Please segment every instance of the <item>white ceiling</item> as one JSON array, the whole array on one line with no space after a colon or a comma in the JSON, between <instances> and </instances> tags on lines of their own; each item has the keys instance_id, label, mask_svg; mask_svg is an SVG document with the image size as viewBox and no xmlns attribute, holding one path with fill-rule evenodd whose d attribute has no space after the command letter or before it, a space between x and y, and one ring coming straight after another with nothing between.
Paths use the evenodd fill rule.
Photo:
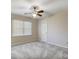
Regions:
<instances>
[{"instance_id":1,"label":"white ceiling","mask_svg":"<svg viewBox=\"0 0 79 59\"><path fill-rule=\"evenodd\" d=\"M47 16L52 15L57 12L63 9L66 9L68 4L66 3L68 3L67 0L12 0L11 3L11 13L13 14L17 14L31 17L32 15L31 14L29 15L30 14L24 15L24 13L28 13L32 12L31 6L32 7L34 5L38 5L39 7L45 11L44 16Z\"/></svg>"}]
</instances>

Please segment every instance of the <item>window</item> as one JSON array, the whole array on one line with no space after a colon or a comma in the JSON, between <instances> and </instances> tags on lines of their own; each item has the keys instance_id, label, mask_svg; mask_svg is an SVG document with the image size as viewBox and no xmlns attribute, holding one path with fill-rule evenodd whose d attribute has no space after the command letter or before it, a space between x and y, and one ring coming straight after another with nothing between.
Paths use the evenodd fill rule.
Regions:
<instances>
[{"instance_id":1,"label":"window","mask_svg":"<svg viewBox=\"0 0 79 59\"><path fill-rule=\"evenodd\" d=\"M32 35L32 23L28 22L24 22L24 35Z\"/></svg>"},{"instance_id":2,"label":"window","mask_svg":"<svg viewBox=\"0 0 79 59\"><path fill-rule=\"evenodd\" d=\"M12 20L12 36L17 36L28 35L32 35L32 23L29 21L24 21L16 20Z\"/></svg>"}]
</instances>

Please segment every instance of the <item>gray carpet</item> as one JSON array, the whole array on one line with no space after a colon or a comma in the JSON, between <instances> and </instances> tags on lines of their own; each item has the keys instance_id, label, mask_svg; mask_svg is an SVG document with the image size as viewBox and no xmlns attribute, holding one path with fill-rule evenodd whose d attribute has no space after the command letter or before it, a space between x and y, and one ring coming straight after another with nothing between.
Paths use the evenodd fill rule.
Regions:
<instances>
[{"instance_id":1,"label":"gray carpet","mask_svg":"<svg viewBox=\"0 0 79 59\"><path fill-rule=\"evenodd\" d=\"M59 47L54 45L50 45L46 43L40 42L31 42L33 43L22 44L24 45L13 46L11 50L11 59L68 59L68 52L66 48Z\"/></svg>"}]
</instances>

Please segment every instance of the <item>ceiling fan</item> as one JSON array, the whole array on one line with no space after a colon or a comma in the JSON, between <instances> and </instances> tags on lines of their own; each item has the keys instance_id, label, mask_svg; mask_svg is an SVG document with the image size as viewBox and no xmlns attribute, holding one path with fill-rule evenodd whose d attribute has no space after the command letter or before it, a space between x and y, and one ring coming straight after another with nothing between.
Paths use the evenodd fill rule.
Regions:
<instances>
[{"instance_id":1,"label":"ceiling fan","mask_svg":"<svg viewBox=\"0 0 79 59\"><path fill-rule=\"evenodd\" d=\"M32 7L33 11L32 13L23 13L26 14L32 14L34 16L32 17L40 16L41 18L42 14L43 16L44 10L40 10L38 6L34 6Z\"/></svg>"}]
</instances>

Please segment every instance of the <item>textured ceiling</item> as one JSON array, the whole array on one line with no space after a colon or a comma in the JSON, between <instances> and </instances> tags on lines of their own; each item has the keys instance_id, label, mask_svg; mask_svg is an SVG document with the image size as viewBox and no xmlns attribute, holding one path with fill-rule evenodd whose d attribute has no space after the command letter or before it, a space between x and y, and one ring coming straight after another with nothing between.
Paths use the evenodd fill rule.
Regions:
<instances>
[{"instance_id":1,"label":"textured ceiling","mask_svg":"<svg viewBox=\"0 0 79 59\"><path fill-rule=\"evenodd\" d=\"M25 11L27 13L33 12L32 11L31 7L34 5L38 5L39 7L45 11L44 16L44 17L47 16L53 15L55 13L61 10L66 9L68 4L66 3L68 3L67 0L12 0L11 3L11 13L13 14L17 14L26 16L31 17L31 15L30 14L24 15Z\"/></svg>"}]
</instances>

